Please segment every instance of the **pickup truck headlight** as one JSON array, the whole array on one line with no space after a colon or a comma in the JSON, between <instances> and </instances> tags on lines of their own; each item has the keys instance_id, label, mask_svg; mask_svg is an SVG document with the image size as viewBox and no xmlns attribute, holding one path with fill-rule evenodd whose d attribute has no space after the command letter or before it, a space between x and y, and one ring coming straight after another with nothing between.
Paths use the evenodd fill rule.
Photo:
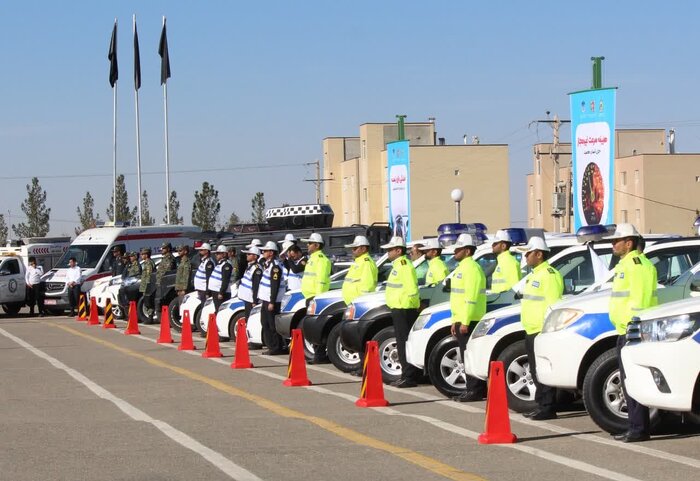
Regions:
<instances>
[{"instance_id":1,"label":"pickup truck headlight","mask_svg":"<svg viewBox=\"0 0 700 481\"><path fill-rule=\"evenodd\" d=\"M495 316L494 317L486 318L481 320L477 325L472 333L471 338L476 338L485 336L488 332L493 326L496 320Z\"/></svg>"},{"instance_id":2,"label":"pickup truck headlight","mask_svg":"<svg viewBox=\"0 0 700 481\"><path fill-rule=\"evenodd\" d=\"M640 322L641 342L672 342L680 340L693 334L700 326L700 313L686 314L659 318Z\"/></svg>"},{"instance_id":3,"label":"pickup truck headlight","mask_svg":"<svg viewBox=\"0 0 700 481\"><path fill-rule=\"evenodd\" d=\"M425 313L427 314L420 314L417 318L413 325L412 330L414 331L418 331L423 329L429 320L431 316L432 315Z\"/></svg>"},{"instance_id":4,"label":"pickup truck headlight","mask_svg":"<svg viewBox=\"0 0 700 481\"><path fill-rule=\"evenodd\" d=\"M555 309L550 311L545 320L542 331L543 333L550 332L555 332L565 328L580 318L585 313L581 310L564 308L565 309Z\"/></svg>"},{"instance_id":5,"label":"pickup truck headlight","mask_svg":"<svg viewBox=\"0 0 700 481\"><path fill-rule=\"evenodd\" d=\"M312 300L307 308L307 315L314 315L316 312L316 303L315 299L313 300Z\"/></svg>"},{"instance_id":6,"label":"pickup truck headlight","mask_svg":"<svg viewBox=\"0 0 700 481\"><path fill-rule=\"evenodd\" d=\"M348 306L344 312L343 317L343 319L347 320L351 320L354 319L355 313L355 308L354 304L350 304L350 306Z\"/></svg>"}]
</instances>

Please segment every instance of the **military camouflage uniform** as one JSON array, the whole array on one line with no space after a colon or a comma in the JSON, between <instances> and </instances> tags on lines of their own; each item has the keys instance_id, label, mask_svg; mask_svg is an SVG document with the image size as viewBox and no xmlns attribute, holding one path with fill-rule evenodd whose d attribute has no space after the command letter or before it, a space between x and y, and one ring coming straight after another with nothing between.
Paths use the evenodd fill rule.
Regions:
<instances>
[{"instance_id":1,"label":"military camouflage uniform","mask_svg":"<svg viewBox=\"0 0 700 481\"><path fill-rule=\"evenodd\" d=\"M191 277L192 265L189 258L182 256L180 260L177 270L175 282L175 290L179 292L180 291L188 291Z\"/></svg>"},{"instance_id":2,"label":"military camouflage uniform","mask_svg":"<svg viewBox=\"0 0 700 481\"><path fill-rule=\"evenodd\" d=\"M141 273L141 280L139 290L142 294L147 292L149 289L149 285L151 281L151 277L155 268L154 262L149 258L143 262Z\"/></svg>"}]
</instances>

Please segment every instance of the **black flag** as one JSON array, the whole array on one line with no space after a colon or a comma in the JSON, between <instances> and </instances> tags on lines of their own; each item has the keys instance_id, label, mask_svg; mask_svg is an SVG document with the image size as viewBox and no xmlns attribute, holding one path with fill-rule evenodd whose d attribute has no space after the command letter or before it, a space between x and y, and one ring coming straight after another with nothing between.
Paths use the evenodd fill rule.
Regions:
<instances>
[{"instance_id":1,"label":"black flag","mask_svg":"<svg viewBox=\"0 0 700 481\"><path fill-rule=\"evenodd\" d=\"M164 22L160 39L158 53L161 58L161 85L167 82L167 79L171 77L171 74L169 58L167 38L165 20Z\"/></svg>"},{"instance_id":2,"label":"black flag","mask_svg":"<svg viewBox=\"0 0 700 481\"><path fill-rule=\"evenodd\" d=\"M115 22L112 33L110 43L108 54L108 59L110 63L109 82L112 88L118 79L117 46L117 23L115 19Z\"/></svg>"},{"instance_id":3,"label":"black flag","mask_svg":"<svg viewBox=\"0 0 700 481\"><path fill-rule=\"evenodd\" d=\"M137 28L134 22L134 78L135 90L139 89L141 85L141 79L140 58L138 38Z\"/></svg>"}]
</instances>

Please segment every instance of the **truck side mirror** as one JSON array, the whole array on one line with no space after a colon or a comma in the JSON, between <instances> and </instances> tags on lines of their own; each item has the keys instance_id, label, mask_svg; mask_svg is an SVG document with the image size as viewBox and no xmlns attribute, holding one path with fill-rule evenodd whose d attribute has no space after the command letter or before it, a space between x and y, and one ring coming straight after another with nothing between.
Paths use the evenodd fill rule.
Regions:
<instances>
[{"instance_id":1,"label":"truck side mirror","mask_svg":"<svg viewBox=\"0 0 700 481\"><path fill-rule=\"evenodd\" d=\"M0 272L0 276L6 276L11 274L10 270L6 269L1 269Z\"/></svg>"}]
</instances>

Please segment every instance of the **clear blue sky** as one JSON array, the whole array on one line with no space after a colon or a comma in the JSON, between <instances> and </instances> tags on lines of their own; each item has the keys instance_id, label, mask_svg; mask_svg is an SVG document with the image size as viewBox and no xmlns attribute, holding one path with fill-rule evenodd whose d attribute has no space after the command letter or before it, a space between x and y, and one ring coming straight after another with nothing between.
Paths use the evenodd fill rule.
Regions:
<instances>
[{"instance_id":1,"label":"clear blue sky","mask_svg":"<svg viewBox=\"0 0 700 481\"><path fill-rule=\"evenodd\" d=\"M590 87L590 56L605 55L604 85L618 87L618 127L676 127L678 151L700 152L698 38L696 1L666 5L648 1L535 2L289 1L244 2L230 1L176 1L61 1L4 2L0 8L0 153L3 168L0 177L0 211L11 216L7 224L21 222L20 208L30 176L38 176L49 197L52 234L71 234L78 218L75 211L88 189L96 199L97 210L104 218L112 187L112 92L108 82L107 50L114 17L119 19L119 172L135 173L135 141L131 15L138 15L143 84L140 93L143 171L151 172L164 170L162 97L157 50L162 15L167 15L172 74L169 84L171 185L179 194L186 223L190 217L193 194L206 179L221 193L223 221L233 210L243 218L250 216L250 199L256 191L264 191L269 206L314 201L313 185L301 180L313 176L312 167L290 167L274 170L261 166L310 162L322 157L321 140L327 136L356 136L360 123L393 121L395 113L406 113L410 122L436 117L438 133L450 143L460 143L464 134L480 136L482 143L510 143L512 220L524 221L525 176L531 169L531 143L551 140L551 129L527 127L547 110L568 119L567 92ZM165 188L162 174L142 176L156 220L163 217ZM136 205L136 176L127 174L130 202ZM248 170L185 172L200 169L244 169Z\"/></svg>"}]
</instances>

